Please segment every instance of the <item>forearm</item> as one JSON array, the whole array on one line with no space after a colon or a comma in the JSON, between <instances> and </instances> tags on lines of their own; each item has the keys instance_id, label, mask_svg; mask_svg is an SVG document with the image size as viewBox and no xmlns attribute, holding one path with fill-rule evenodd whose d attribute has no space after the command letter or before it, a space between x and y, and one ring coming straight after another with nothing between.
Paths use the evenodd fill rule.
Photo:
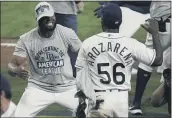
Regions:
<instances>
[{"instance_id":1,"label":"forearm","mask_svg":"<svg viewBox=\"0 0 172 118\"><path fill-rule=\"evenodd\" d=\"M162 64L163 60L163 51L159 38L159 34L158 33L154 33L153 35L152 33L153 43L153 48L154 48L156 52L156 56L154 62L153 61L152 66L160 66Z\"/></svg>"},{"instance_id":2,"label":"forearm","mask_svg":"<svg viewBox=\"0 0 172 118\"><path fill-rule=\"evenodd\" d=\"M153 107L159 107L166 103L167 101L165 99L164 94L165 92L164 87L164 83L162 83L153 93L153 95L152 95L150 103L151 103Z\"/></svg>"},{"instance_id":3,"label":"forearm","mask_svg":"<svg viewBox=\"0 0 172 118\"><path fill-rule=\"evenodd\" d=\"M10 62L8 64L8 73L12 76L16 76L18 74L23 70L24 70L24 66L25 67L27 63L26 58L16 56L12 56L12 58Z\"/></svg>"}]
</instances>

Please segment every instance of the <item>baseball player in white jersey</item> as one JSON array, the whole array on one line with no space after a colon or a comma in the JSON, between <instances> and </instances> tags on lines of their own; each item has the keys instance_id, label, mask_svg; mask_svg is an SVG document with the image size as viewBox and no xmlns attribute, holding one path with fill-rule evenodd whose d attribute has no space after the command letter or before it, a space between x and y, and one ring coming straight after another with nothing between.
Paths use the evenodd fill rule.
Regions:
<instances>
[{"instance_id":1,"label":"baseball player in white jersey","mask_svg":"<svg viewBox=\"0 0 172 118\"><path fill-rule=\"evenodd\" d=\"M170 60L171 62L171 59L167 57L171 57L170 52L171 54L171 50L169 48L171 45L171 2L169 1L152 1L150 9L150 16L158 21L159 27L159 31L158 33L159 37L163 50L165 50L163 54L164 61L162 65L163 66L158 67L157 72L158 70L161 74L163 71L163 69L165 69L169 67L171 67ZM135 93L133 104L130 108L130 112L133 114L142 114L141 105L141 99L147 84L151 76L153 69L151 66L148 66L140 62L137 74ZM148 33L147 37L146 42L147 47L152 48L153 46L152 40L152 36ZM168 62L168 66L167 64ZM163 78L162 76L161 78Z\"/></svg>"},{"instance_id":2,"label":"baseball player in white jersey","mask_svg":"<svg viewBox=\"0 0 172 118\"><path fill-rule=\"evenodd\" d=\"M18 41L10 63L8 65L9 72L12 75L16 74L18 76L25 79L28 75L28 73L23 66L27 58L30 67L28 80L28 84L17 106L16 111L14 115L16 117L33 117L37 115L41 111L51 104L56 103L72 111L75 110L78 104L78 99L74 97L76 91L75 78L73 77L71 64L70 63L69 55L67 53L68 48L72 51L76 52L80 49L81 42L73 30L66 27L60 25L56 25L56 20L54 15L54 11L52 7L49 3L45 2L40 2L35 8L36 19L38 23L38 27L37 27L30 31L22 35Z\"/></svg>"},{"instance_id":3,"label":"baseball player in white jersey","mask_svg":"<svg viewBox=\"0 0 172 118\"><path fill-rule=\"evenodd\" d=\"M122 14L121 10L119 6L115 4L109 4L102 9L103 16L101 21L102 25L103 32L95 35L87 39L83 42L78 55L76 63L77 73L77 86L80 102L78 108L81 107L84 102L81 93L84 93L83 97L85 97L89 100L96 104L91 108L89 106L89 111L88 116L93 117L128 117L128 92L131 88L130 82L131 76L131 72L132 66L135 60L138 60L148 65L154 66L158 66L162 64L162 50L159 39L158 35L156 35L158 31L158 24L155 20L151 19L147 20L150 22L150 26L145 27L153 36L153 44L154 49L149 49L143 44L134 39L125 37L119 33L119 28L122 21ZM94 101L96 96L96 102ZM154 28L151 27L154 26Z\"/></svg>"},{"instance_id":4,"label":"baseball player in white jersey","mask_svg":"<svg viewBox=\"0 0 172 118\"><path fill-rule=\"evenodd\" d=\"M114 4L118 4L120 7L122 11L123 22L122 23L120 27L119 32L123 35L128 37L132 37L140 27L140 25L144 23L146 19L147 20L150 16L150 12L149 12L151 1L109 1L105 2L98 2L102 5L101 6L94 10L95 14L98 18L101 17L102 17L102 8L108 4L110 3ZM112 12L117 12L115 11L114 11Z\"/></svg>"},{"instance_id":5,"label":"baseball player in white jersey","mask_svg":"<svg viewBox=\"0 0 172 118\"><path fill-rule=\"evenodd\" d=\"M1 102L1 116L2 118L5 117L15 117L13 116L16 108L15 102L14 104L12 100L12 95L10 83L8 81L3 75L0 75L0 86Z\"/></svg>"},{"instance_id":6,"label":"baseball player in white jersey","mask_svg":"<svg viewBox=\"0 0 172 118\"><path fill-rule=\"evenodd\" d=\"M118 4L120 7L122 11L122 13L123 21L120 27L119 32L123 35L128 37L132 37L138 30L139 29L141 24L143 24L149 17L150 19L150 7L151 1L108 1L106 2L99 2L101 5L101 7L100 7L95 10L94 9L95 14L98 18L101 17L102 17L102 8L108 4ZM132 74L136 75L137 71L134 67L132 70ZM116 12L115 10L114 12Z\"/></svg>"}]
</instances>

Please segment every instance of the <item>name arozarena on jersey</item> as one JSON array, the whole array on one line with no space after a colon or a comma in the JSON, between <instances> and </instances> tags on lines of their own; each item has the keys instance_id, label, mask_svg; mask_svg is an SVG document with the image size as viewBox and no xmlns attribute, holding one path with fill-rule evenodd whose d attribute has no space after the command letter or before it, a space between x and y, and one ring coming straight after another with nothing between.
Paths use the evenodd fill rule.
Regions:
<instances>
[{"instance_id":1,"label":"name arozarena on jersey","mask_svg":"<svg viewBox=\"0 0 172 118\"><path fill-rule=\"evenodd\" d=\"M100 43L92 48L92 51L88 52L88 57L90 57L88 61L88 62L92 67L94 63L94 62L98 56L102 53L107 52L105 51L116 52L114 53L119 54L120 57L122 57L125 63L125 67L126 66L132 63L133 61L132 57L132 53L129 51L127 47L123 46L119 43L116 43L112 44L112 42L108 42L107 45L103 43Z\"/></svg>"}]
</instances>

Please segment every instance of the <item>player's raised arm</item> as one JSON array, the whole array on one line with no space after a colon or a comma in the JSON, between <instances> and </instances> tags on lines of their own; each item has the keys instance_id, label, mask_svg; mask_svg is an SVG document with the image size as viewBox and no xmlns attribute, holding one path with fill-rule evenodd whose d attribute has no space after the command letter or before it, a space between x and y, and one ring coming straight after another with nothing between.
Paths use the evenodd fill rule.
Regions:
<instances>
[{"instance_id":1,"label":"player's raised arm","mask_svg":"<svg viewBox=\"0 0 172 118\"><path fill-rule=\"evenodd\" d=\"M16 76L16 75L20 77L21 78L26 79L28 76L28 72L29 71L25 70L24 66L25 66L27 61L26 60L27 55L26 52L24 45L22 41L23 40L19 40L17 43L17 47L16 45L15 50L9 63L8 64L8 73L12 76Z\"/></svg>"},{"instance_id":2,"label":"player's raised arm","mask_svg":"<svg viewBox=\"0 0 172 118\"><path fill-rule=\"evenodd\" d=\"M149 19L147 24L142 25L142 27L146 30L151 34L152 34L153 40L153 48L155 49L151 49L147 47L143 44L136 40L132 40L133 42L131 44L131 48L133 53L133 57L134 57L141 62L147 65L154 66L160 66L162 64L163 58L163 54L162 56L163 52L162 47L160 43L158 32L158 26L157 21L153 19Z\"/></svg>"},{"instance_id":3,"label":"player's raised arm","mask_svg":"<svg viewBox=\"0 0 172 118\"><path fill-rule=\"evenodd\" d=\"M153 66L160 66L162 64L163 60L163 50L159 39L159 35L158 30L159 32L159 27L158 22L154 19L148 19L148 23L140 26L144 27L143 28L151 34L152 34L153 42L153 48L154 48L156 52L156 56L152 64L150 65Z\"/></svg>"}]
</instances>

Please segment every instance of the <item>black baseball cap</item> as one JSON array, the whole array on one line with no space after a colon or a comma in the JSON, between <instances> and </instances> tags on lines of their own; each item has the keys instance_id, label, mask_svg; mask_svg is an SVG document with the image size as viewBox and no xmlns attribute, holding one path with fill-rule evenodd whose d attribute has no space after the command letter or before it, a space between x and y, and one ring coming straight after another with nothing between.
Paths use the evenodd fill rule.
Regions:
<instances>
[{"instance_id":1,"label":"black baseball cap","mask_svg":"<svg viewBox=\"0 0 172 118\"><path fill-rule=\"evenodd\" d=\"M117 4L111 3L107 3L107 4L102 10L102 19L103 25L107 26L106 27L114 29L119 27L122 22L122 13L121 9Z\"/></svg>"},{"instance_id":2,"label":"black baseball cap","mask_svg":"<svg viewBox=\"0 0 172 118\"><path fill-rule=\"evenodd\" d=\"M9 82L5 77L5 75L4 77L1 73L0 75L0 90L3 91L11 91L11 88Z\"/></svg>"}]
</instances>

